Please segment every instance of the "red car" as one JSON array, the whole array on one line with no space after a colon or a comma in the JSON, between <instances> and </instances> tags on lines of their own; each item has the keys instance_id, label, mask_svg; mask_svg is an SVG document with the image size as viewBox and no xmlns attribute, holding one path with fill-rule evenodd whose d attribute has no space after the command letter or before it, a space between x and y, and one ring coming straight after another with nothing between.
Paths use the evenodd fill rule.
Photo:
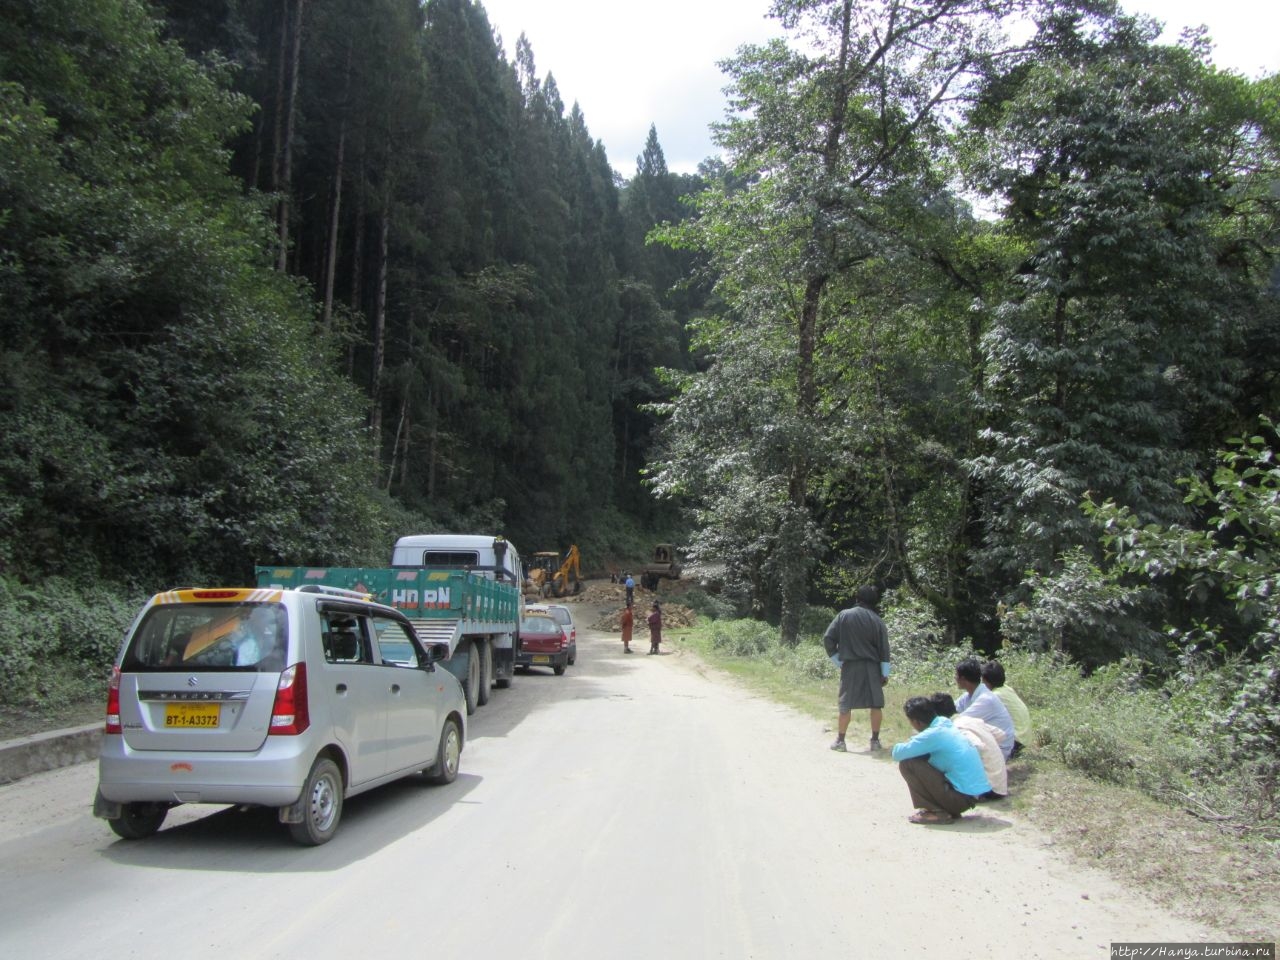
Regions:
<instances>
[{"instance_id":1,"label":"red car","mask_svg":"<svg viewBox=\"0 0 1280 960\"><path fill-rule=\"evenodd\" d=\"M549 614L528 612L521 618L516 665L526 669L531 666L549 666L557 676L563 675L570 660L569 640L561 626Z\"/></svg>"}]
</instances>

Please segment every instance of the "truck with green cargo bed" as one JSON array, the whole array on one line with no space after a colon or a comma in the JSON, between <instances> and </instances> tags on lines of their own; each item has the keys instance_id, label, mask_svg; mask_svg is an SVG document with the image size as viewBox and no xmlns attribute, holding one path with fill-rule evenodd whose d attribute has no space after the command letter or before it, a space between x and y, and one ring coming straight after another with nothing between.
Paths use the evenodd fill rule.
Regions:
<instances>
[{"instance_id":1,"label":"truck with green cargo bed","mask_svg":"<svg viewBox=\"0 0 1280 960\"><path fill-rule=\"evenodd\" d=\"M442 663L462 684L469 714L488 701L491 686L506 687L513 681L519 620L523 609L520 557L514 547L502 537L436 534L401 537L396 543L390 568L357 568L306 566L257 566L257 585L294 590L310 585L341 588L364 594L405 614L424 644L447 646L450 656Z\"/></svg>"}]
</instances>

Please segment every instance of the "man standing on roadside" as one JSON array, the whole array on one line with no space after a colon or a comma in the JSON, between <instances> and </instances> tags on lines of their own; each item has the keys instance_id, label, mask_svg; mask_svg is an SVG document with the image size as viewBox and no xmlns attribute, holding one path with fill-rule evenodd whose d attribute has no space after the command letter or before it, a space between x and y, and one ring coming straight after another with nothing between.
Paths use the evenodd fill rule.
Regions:
<instances>
[{"instance_id":1,"label":"man standing on roadside","mask_svg":"<svg viewBox=\"0 0 1280 960\"><path fill-rule=\"evenodd\" d=\"M624 582L626 597L626 603L627 607L631 607L633 603L634 588L635 584L634 580L630 573L626 573Z\"/></svg>"},{"instance_id":2,"label":"man standing on roadside","mask_svg":"<svg viewBox=\"0 0 1280 960\"><path fill-rule=\"evenodd\" d=\"M887 685L890 668L890 652L886 627L874 609L879 594L874 586L864 585L858 589L855 606L840 612L826 630L823 640L826 653L841 671L838 705L839 712L837 738L831 745L832 750L846 752L845 738L853 709L869 709L871 733L870 748L874 752L881 749L879 734L885 700L882 686Z\"/></svg>"}]
</instances>

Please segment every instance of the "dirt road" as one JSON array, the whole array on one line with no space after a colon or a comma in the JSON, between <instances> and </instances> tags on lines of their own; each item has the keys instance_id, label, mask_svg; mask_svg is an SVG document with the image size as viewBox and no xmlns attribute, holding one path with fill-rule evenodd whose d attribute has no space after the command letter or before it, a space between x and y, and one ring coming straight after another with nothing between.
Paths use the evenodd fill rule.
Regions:
<instances>
[{"instance_id":1,"label":"dirt road","mask_svg":"<svg viewBox=\"0 0 1280 960\"><path fill-rule=\"evenodd\" d=\"M858 753L832 754L820 723L744 691L681 654L624 656L614 637L580 629L578 664L565 675L525 674L475 716L458 783L443 789L408 781L351 801L335 841L314 850L295 849L269 814L181 810L154 839L125 844L88 815L95 774L91 763L0 788L0 950L5 956L80 957L95 946L140 957L278 957L429 956L447 958L725 958L912 957L945 953L977 958L1103 958L1112 942L1227 940L1125 892L1103 875L1061 861L1040 833L1008 812L989 807L947 828L910 825L907 794L893 763Z\"/></svg>"}]
</instances>

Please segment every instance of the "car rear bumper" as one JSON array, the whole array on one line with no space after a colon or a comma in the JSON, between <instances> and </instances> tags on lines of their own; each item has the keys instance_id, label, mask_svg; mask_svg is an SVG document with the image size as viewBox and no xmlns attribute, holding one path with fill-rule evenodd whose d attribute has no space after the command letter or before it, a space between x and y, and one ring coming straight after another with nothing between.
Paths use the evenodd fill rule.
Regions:
<instances>
[{"instance_id":1,"label":"car rear bumper","mask_svg":"<svg viewBox=\"0 0 1280 960\"><path fill-rule=\"evenodd\" d=\"M292 804L300 795L313 759L309 745L294 737L269 737L259 750L251 752L191 752L142 751L130 749L120 735L106 735L103 739L99 762L99 791L106 800L118 802L217 803L281 806Z\"/></svg>"},{"instance_id":2,"label":"car rear bumper","mask_svg":"<svg viewBox=\"0 0 1280 960\"><path fill-rule=\"evenodd\" d=\"M523 666L540 666L544 667L567 666L569 658L569 651L564 651L549 654L533 652L528 652L521 650L516 657L516 664Z\"/></svg>"}]
</instances>

